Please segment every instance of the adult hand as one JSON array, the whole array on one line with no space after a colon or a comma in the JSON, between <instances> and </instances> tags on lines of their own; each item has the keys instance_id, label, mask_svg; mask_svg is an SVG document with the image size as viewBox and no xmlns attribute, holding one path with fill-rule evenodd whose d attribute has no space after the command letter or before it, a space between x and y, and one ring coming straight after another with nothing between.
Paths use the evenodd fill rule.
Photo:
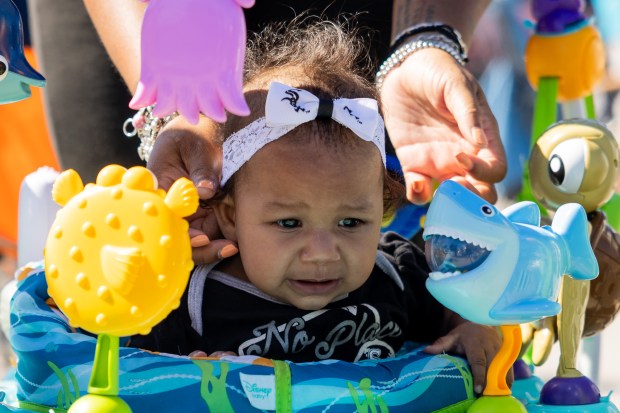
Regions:
<instances>
[{"instance_id":1,"label":"adult hand","mask_svg":"<svg viewBox=\"0 0 620 413\"><path fill-rule=\"evenodd\" d=\"M415 52L385 77L380 93L384 112L387 131L403 169L408 199L413 203L422 204L429 202L433 192L433 179L440 182L451 178L473 190L492 203L498 198L493 184L502 180L506 172L506 159L495 118L490 109L483 92L473 75L460 65L446 52L432 47Z\"/></svg>"},{"instance_id":2,"label":"adult hand","mask_svg":"<svg viewBox=\"0 0 620 413\"><path fill-rule=\"evenodd\" d=\"M197 125L193 125L181 117L177 117L168 123L159 134L148 162L147 167L156 175L160 187L167 190L175 180L181 177L188 177L196 186L201 200L206 200L212 197L218 188L219 179L221 170L221 147L210 137L217 136L216 132L217 124L207 118L201 117ZM224 239L217 225L215 217L210 208L202 203L195 214L187 218L190 225L189 234L193 251L193 259L195 264L205 264L234 255L238 250L232 241Z\"/></svg>"}]
</instances>

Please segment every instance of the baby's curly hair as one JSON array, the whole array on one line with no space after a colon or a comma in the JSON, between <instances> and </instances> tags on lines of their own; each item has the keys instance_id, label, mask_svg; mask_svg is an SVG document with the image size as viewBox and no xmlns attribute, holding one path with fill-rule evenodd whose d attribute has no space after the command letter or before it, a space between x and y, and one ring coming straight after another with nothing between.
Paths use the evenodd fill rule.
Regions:
<instances>
[{"instance_id":1,"label":"baby's curly hair","mask_svg":"<svg viewBox=\"0 0 620 413\"><path fill-rule=\"evenodd\" d=\"M223 141L229 136L265 114L265 102L270 82L284 78L283 83L307 90L322 99L332 99L337 97L378 99L376 88L369 80L373 65L361 29L353 27L352 18L342 23L325 20L317 16L300 16L289 22L272 24L248 38L244 71L245 96L252 113L248 117L230 116L228 121L220 127L220 135ZM360 138L347 128L332 120L318 120L302 124L287 134L287 139L307 139L312 136L335 152L345 154L348 147L359 143ZM404 200L404 186L385 169L384 176L384 216L390 216ZM233 192L235 176L221 189L225 195Z\"/></svg>"}]
</instances>

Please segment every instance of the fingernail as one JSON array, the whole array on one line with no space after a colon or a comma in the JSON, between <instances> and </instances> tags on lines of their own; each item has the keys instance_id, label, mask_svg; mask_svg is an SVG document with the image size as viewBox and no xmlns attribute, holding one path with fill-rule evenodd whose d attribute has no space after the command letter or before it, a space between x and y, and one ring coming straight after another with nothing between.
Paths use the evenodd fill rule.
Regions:
<instances>
[{"instance_id":1,"label":"fingernail","mask_svg":"<svg viewBox=\"0 0 620 413\"><path fill-rule=\"evenodd\" d=\"M233 245L227 245L223 247L223 248L218 251L218 258L222 259L230 257L238 253L238 249Z\"/></svg>"},{"instance_id":2,"label":"fingernail","mask_svg":"<svg viewBox=\"0 0 620 413\"><path fill-rule=\"evenodd\" d=\"M199 198L204 199L210 198L214 195L216 191L217 185L216 183L210 180L202 180L195 184L198 192Z\"/></svg>"},{"instance_id":3,"label":"fingernail","mask_svg":"<svg viewBox=\"0 0 620 413\"><path fill-rule=\"evenodd\" d=\"M482 148L487 146L488 142L485 135L483 130L479 127L475 127L471 129L471 133L474 141L478 147Z\"/></svg>"},{"instance_id":4,"label":"fingernail","mask_svg":"<svg viewBox=\"0 0 620 413\"><path fill-rule=\"evenodd\" d=\"M191 352L188 356L191 358L206 358L207 356L208 355L204 352L199 350L198 350Z\"/></svg>"},{"instance_id":5,"label":"fingernail","mask_svg":"<svg viewBox=\"0 0 620 413\"><path fill-rule=\"evenodd\" d=\"M413 191L416 193L420 193L423 191L424 187L424 183L421 181L414 181L413 184Z\"/></svg>"},{"instance_id":6,"label":"fingernail","mask_svg":"<svg viewBox=\"0 0 620 413\"><path fill-rule=\"evenodd\" d=\"M210 241L207 235L199 235L190 239L190 245L193 247L200 247L208 245Z\"/></svg>"},{"instance_id":7,"label":"fingernail","mask_svg":"<svg viewBox=\"0 0 620 413\"><path fill-rule=\"evenodd\" d=\"M482 393L482 386L480 385L476 385L474 389L476 391L474 392L478 394Z\"/></svg>"},{"instance_id":8,"label":"fingernail","mask_svg":"<svg viewBox=\"0 0 620 413\"><path fill-rule=\"evenodd\" d=\"M208 356L214 358L218 358L226 354L225 353L224 351L216 351L212 353Z\"/></svg>"},{"instance_id":9,"label":"fingernail","mask_svg":"<svg viewBox=\"0 0 620 413\"><path fill-rule=\"evenodd\" d=\"M464 153L460 153L455 156L455 157L460 167L467 171L471 171L474 165L473 166L473 161Z\"/></svg>"}]
</instances>

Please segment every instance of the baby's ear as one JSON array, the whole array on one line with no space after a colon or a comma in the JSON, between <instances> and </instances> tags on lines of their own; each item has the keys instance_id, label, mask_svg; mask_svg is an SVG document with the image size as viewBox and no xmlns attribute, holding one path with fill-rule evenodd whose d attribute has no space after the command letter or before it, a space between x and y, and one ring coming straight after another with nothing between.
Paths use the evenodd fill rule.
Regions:
<instances>
[{"instance_id":1,"label":"baby's ear","mask_svg":"<svg viewBox=\"0 0 620 413\"><path fill-rule=\"evenodd\" d=\"M219 227L225 238L231 241L237 241L236 228L234 199L229 195L226 195L223 199L212 206Z\"/></svg>"}]
</instances>

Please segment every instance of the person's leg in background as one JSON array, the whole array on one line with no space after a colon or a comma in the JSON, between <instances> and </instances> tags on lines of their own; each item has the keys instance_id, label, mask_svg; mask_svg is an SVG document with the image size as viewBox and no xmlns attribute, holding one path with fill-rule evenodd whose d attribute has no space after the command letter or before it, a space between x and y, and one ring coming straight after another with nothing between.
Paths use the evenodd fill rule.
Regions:
<instances>
[{"instance_id":1,"label":"person's leg in background","mask_svg":"<svg viewBox=\"0 0 620 413\"><path fill-rule=\"evenodd\" d=\"M99 169L108 164L116 163L127 167L144 164L137 155L138 140L125 138L122 129L123 122L134 113L127 107L131 96L115 69L99 39L82 2L78 0L28 0L28 7L32 40L42 73L47 79L44 95L47 122L62 169L74 168L86 182L93 182Z\"/></svg>"}]
</instances>

